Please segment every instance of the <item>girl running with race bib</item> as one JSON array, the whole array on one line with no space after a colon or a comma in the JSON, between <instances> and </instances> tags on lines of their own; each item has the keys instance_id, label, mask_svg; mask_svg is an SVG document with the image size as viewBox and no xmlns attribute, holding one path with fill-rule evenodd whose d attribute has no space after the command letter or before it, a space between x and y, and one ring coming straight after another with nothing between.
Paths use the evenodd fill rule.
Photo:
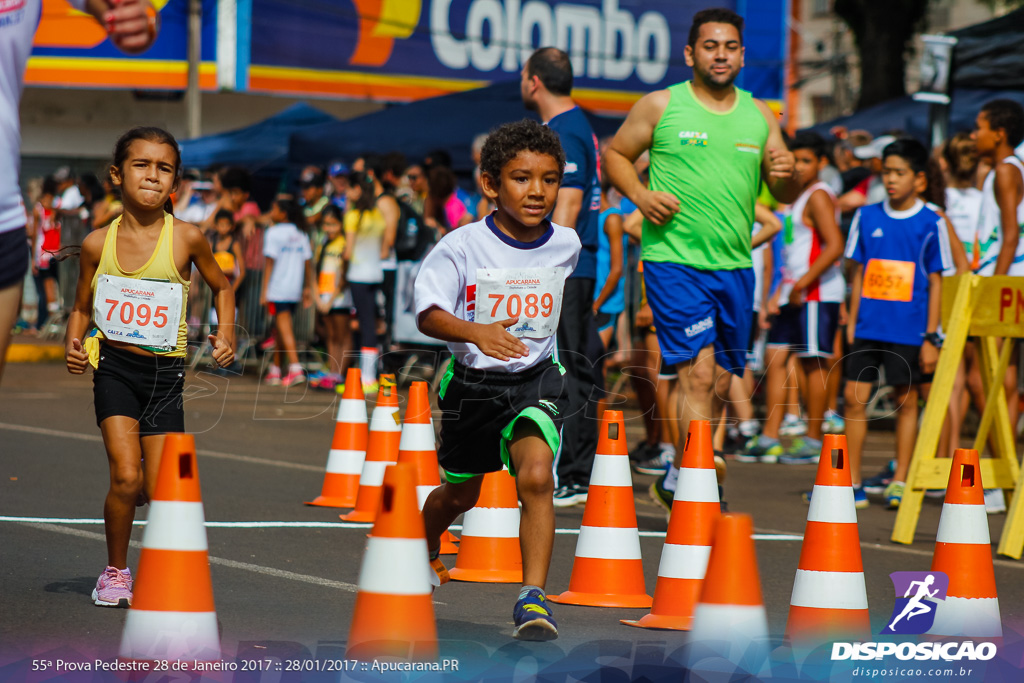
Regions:
<instances>
[{"instance_id":1,"label":"girl running with race bib","mask_svg":"<svg viewBox=\"0 0 1024 683\"><path fill-rule=\"evenodd\" d=\"M91 595L98 606L129 607L132 601L132 577L127 565L127 553L136 506L147 503L154 491L166 432L184 432L182 396L187 339L186 313L191 269L195 266L211 289L220 324L217 334L209 336L215 362L225 368L234 360L234 294L205 237L196 226L174 219L169 197L176 188L182 166L176 140L161 128L142 127L129 130L116 143L110 175L123 194L124 213L107 227L90 233L83 242L77 291L66 334L66 361L69 372L80 376L92 365L95 409L110 467L110 484L104 507L108 562Z\"/></svg>"}]
</instances>

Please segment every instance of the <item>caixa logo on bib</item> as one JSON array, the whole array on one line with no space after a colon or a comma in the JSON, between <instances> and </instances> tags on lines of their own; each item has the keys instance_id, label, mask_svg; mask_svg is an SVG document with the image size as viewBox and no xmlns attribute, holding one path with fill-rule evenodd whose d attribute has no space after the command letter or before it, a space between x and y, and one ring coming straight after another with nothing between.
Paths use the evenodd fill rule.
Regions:
<instances>
[{"instance_id":1,"label":"caixa logo on bib","mask_svg":"<svg viewBox=\"0 0 1024 683\"><path fill-rule=\"evenodd\" d=\"M668 22L663 14L653 11L645 11L638 17L619 7L619 0L603 0L599 6L559 2L551 5L544 2L513 0L472 0L465 16L465 25L452 25L452 0L432 0L430 10L431 42L437 57L444 66L453 69L473 68L485 73L500 68L506 72L518 72L534 50L534 46L553 45L571 54L576 77L625 81L635 74L645 84L656 84L666 76L671 52L671 34ZM533 43L535 32L539 34L539 42Z\"/></svg>"},{"instance_id":2,"label":"caixa logo on bib","mask_svg":"<svg viewBox=\"0 0 1024 683\"><path fill-rule=\"evenodd\" d=\"M880 635L919 635L932 632L936 614L947 597L950 578L942 571L916 572L906 571L889 574L895 591L895 604L891 615ZM996 644L988 642L967 641L927 642L918 643L910 642L833 642L831 660L880 660L893 655L899 660L984 661L992 659L997 653Z\"/></svg>"}]
</instances>

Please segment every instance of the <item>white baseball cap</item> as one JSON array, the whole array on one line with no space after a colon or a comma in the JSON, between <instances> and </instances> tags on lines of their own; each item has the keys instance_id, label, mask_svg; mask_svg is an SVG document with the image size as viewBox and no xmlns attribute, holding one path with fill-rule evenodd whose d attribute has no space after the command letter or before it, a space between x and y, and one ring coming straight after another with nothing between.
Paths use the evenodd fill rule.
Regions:
<instances>
[{"instance_id":1,"label":"white baseball cap","mask_svg":"<svg viewBox=\"0 0 1024 683\"><path fill-rule=\"evenodd\" d=\"M866 160L877 158L882 158L883 150L890 144L896 141L896 137L889 135L884 135L876 138L869 143L853 149L853 154L857 159Z\"/></svg>"}]
</instances>

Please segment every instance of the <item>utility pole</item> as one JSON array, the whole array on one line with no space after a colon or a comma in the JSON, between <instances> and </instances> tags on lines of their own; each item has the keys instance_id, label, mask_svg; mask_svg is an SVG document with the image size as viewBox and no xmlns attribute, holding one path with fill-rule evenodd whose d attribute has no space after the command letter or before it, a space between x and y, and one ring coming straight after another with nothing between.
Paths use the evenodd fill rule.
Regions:
<instances>
[{"instance_id":1,"label":"utility pole","mask_svg":"<svg viewBox=\"0 0 1024 683\"><path fill-rule=\"evenodd\" d=\"M202 6L202 0L188 0L188 74L187 87L184 100L186 111L186 138L191 139L201 136L201 121L202 117L201 96L199 77L199 71L201 56Z\"/></svg>"}]
</instances>

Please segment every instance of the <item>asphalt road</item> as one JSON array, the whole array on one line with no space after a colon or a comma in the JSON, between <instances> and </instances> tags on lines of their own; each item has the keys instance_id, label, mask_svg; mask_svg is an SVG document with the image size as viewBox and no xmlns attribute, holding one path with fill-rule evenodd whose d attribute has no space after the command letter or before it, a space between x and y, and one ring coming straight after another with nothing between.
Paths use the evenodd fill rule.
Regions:
<instances>
[{"instance_id":1,"label":"asphalt road","mask_svg":"<svg viewBox=\"0 0 1024 683\"><path fill-rule=\"evenodd\" d=\"M368 526L340 525L336 510L302 505L319 493L333 429L335 396L299 387L289 389L260 387L250 376L232 380L203 374L189 376L185 419L197 442L215 599L225 659L265 658L300 661L343 657ZM57 364L15 364L7 367L0 395L0 576L0 680L48 680L53 671L30 673L32 659L115 658L127 611L96 608L88 597L106 560L101 513L109 472L93 415L91 378L70 376ZM561 636L551 644L524 644L511 640L511 613L517 586L451 582L434 594L441 655L462 661L459 680L526 679L545 670L549 680L573 680L572 666L612 673L592 680L681 680L672 660L686 642L686 633L637 629L619 625L619 618L639 618L647 611L554 605ZM799 494L813 485L815 467L730 463L726 494L731 511L752 513L756 532L766 536L755 544L771 636L782 641L807 512ZM904 546L889 543L894 514L877 502L857 514L873 632L879 633L893 608L892 571L929 570L941 501L925 502L914 545ZM646 493L653 476L634 475L635 500L648 593L653 593L667 519ZM1010 631L1024 631L1024 563L997 558L995 572L1006 639L1019 663L1019 638ZM583 506L556 511L557 533L548 584L549 594L568 587ZM864 468L869 476L891 456L892 434L871 432ZM337 673L254 672L247 677L238 672L234 680L337 680ZM627 410L627 432L633 445L642 430L635 410ZM143 528L137 525L128 562L136 567ZM994 550L1004 518L989 517Z\"/></svg>"}]
</instances>

